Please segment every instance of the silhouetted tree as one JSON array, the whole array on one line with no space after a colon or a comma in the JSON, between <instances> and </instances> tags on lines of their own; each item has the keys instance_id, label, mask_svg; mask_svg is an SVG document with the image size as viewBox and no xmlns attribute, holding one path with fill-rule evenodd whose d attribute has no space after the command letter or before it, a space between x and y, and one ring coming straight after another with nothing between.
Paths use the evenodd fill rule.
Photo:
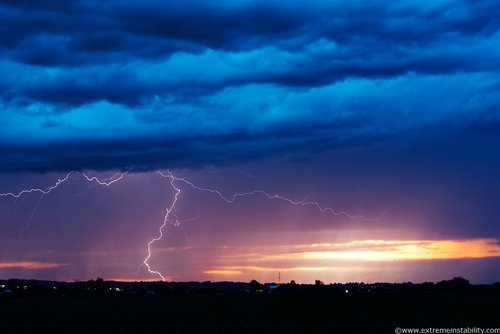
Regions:
<instances>
[{"instance_id":1,"label":"silhouetted tree","mask_svg":"<svg viewBox=\"0 0 500 334\"><path fill-rule=\"evenodd\" d=\"M285 294L295 294L297 291L297 285L295 281L293 280L289 282L291 283L286 284L282 284L272 293Z\"/></svg>"},{"instance_id":2,"label":"silhouetted tree","mask_svg":"<svg viewBox=\"0 0 500 334\"><path fill-rule=\"evenodd\" d=\"M102 278L99 277L95 280L91 280L87 282L87 284L89 288L89 292L95 294L102 295L108 293L109 293L109 282L106 281Z\"/></svg>"},{"instance_id":3,"label":"silhouetted tree","mask_svg":"<svg viewBox=\"0 0 500 334\"><path fill-rule=\"evenodd\" d=\"M252 280L249 284L249 292L252 293L257 293L257 292L262 290L262 284L261 284L257 281L256 280Z\"/></svg>"},{"instance_id":4,"label":"silhouetted tree","mask_svg":"<svg viewBox=\"0 0 500 334\"><path fill-rule=\"evenodd\" d=\"M450 280L444 280L437 283L435 287L446 290L461 290L470 288L471 286L470 282L466 279L462 277L456 277Z\"/></svg>"},{"instance_id":5,"label":"silhouetted tree","mask_svg":"<svg viewBox=\"0 0 500 334\"><path fill-rule=\"evenodd\" d=\"M315 280L314 285L309 288L308 290L312 293L324 293L327 289L327 287L325 287L324 282L320 280Z\"/></svg>"}]
</instances>

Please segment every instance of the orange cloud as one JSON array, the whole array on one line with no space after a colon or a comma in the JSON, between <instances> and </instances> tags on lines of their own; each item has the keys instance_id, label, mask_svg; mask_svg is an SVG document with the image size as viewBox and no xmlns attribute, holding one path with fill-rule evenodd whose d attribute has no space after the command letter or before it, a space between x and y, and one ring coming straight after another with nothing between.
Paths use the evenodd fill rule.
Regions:
<instances>
[{"instance_id":1,"label":"orange cloud","mask_svg":"<svg viewBox=\"0 0 500 334\"><path fill-rule=\"evenodd\" d=\"M342 243L333 243L309 244L286 246L270 246L256 251L226 255L225 258L242 259L252 259L256 261L283 260L298 260L303 259L308 260L351 260L374 261L421 260L480 258L495 257L500 256L500 242L496 239L472 239L468 240L404 240L400 241L372 240L365 240Z\"/></svg>"},{"instance_id":2,"label":"orange cloud","mask_svg":"<svg viewBox=\"0 0 500 334\"><path fill-rule=\"evenodd\" d=\"M498 245L496 239L474 239L470 240L424 240L402 241L366 240L337 245L329 245L318 251L304 251L293 255L307 259L338 259L355 260L378 261L417 260L457 259L470 258L482 258L500 256L500 245Z\"/></svg>"},{"instance_id":3,"label":"orange cloud","mask_svg":"<svg viewBox=\"0 0 500 334\"><path fill-rule=\"evenodd\" d=\"M47 262L27 261L20 261L18 262L0 262L0 269L9 268L16 268L31 269L35 270L44 269L58 268L59 267L65 266L68 264L60 263Z\"/></svg>"},{"instance_id":4,"label":"orange cloud","mask_svg":"<svg viewBox=\"0 0 500 334\"><path fill-rule=\"evenodd\" d=\"M316 276L333 277L346 280L350 277L360 277L361 273L371 273L373 277L382 272L390 276L391 271L396 272L413 261L422 261L489 258L494 257L500 257L500 243L498 239L469 239L465 240L357 240L348 242L330 243L317 243L294 245L278 245L250 247L233 247L230 252L223 252L211 266L202 273L213 276L232 276L239 279L247 279L253 277L261 277L275 279L276 272L291 273L285 277L291 277L305 281Z\"/></svg>"}]
</instances>

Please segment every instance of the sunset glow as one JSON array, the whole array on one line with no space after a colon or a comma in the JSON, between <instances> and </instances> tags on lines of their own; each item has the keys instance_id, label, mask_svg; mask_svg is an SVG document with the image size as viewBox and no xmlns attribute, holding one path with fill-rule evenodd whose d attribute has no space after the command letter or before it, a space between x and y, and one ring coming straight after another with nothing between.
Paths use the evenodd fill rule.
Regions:
<instances>
[{"instance_id":1,"label":"sunset glow","mask_svg":"<svg viewBox=\"0 0 500 334\"><path fill-rule=\"evenodd\" d=\"M22 261L18 262L0 262L0 269L5 268L20 268L37 270L42 269L48 269L61 267L66 265L68 264L57 263L45 262L25 261Z\"/></svg>"},{"instance_id":2,"label":"sunset glow","mask_svg":"<svg viewBox=\"0 0 500 334\"><path fill-rule=\"evenodd\" d=\"M357 241L350 243L334 245L325 245L321 251L305 251L300 253L290 254L291 257L298 256L307 259L346 259L372 261L422 260L443 259L480 258L500 256L500 244L498 240L492 239L480 239L476 240L440 240L406 241L391 241L375 240ZM337 249L345 248L347 250L328 250L332 248ZM369 249L374 246L374 250ZM360 248L365 250L356 250Z\"/></svg>"},{"instance_id":3,"label":"sunset glow","mask_svg":"<svg viewBox=\"0 0 500 334\"><path fill-rule=\"evenodd\" d=\"M292 277L296 280L303 281L305 277L312 277L311 272L321 276L321 272L329 272L335 275L342 271L342 277L349 277L349 273L372 270L372 265L378 262L388 264L392 263L396 265L407 264L412 261L456 260L463 259L479 259L500 257L500 242L496 239L472 239L468 240L364 240L341 243L319 243L296 245L255 248L250 252L246 249L233 249L231 255L222 255L218 261L229 264L203 271L204 274L216 276L222 275L235 277L249 275L258 275L259 271L274 274L278 272L290 273L287 277ZM247 265L251 263L268 265ZM302 272L310 272L306 276ZM367 263L373 264L367 267Z\"/></svg>"}]
</instances>

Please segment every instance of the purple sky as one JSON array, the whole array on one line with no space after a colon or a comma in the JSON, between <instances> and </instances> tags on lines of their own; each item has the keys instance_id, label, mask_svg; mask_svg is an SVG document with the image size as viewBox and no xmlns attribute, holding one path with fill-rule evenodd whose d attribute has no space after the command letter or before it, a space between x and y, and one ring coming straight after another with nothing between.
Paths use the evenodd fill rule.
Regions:
<instances>
[{"instance_id":1,"label":"purple sky","mask_svg":"<svg viewBox=\"0 0 500 334\"><path fill-rule=\"evenodd\" d=\"M326 281L434 281L461 275L479 283L497 281L500 261L500 242L494 197L497 184L486 181L497 172L479 159L458 164L453 164L465 151L457 152L443 143L445 155L413 147L403 154L380 148L378 153L371 148L343 149L326 152L306 160L284 159L268 159L231 167L172 170L174 176L183 177L200 187L216 189L229 198L235 193L263 190L271 194L283 195L295 201L317 201L321 206L367 217L357 219L321 212L314 206L294 205L279 199L270 199L258 194L241 197L232 203L226 203L215 194L194 189L179 181L175 184L182 190L175 206L180 225L167 224L162 239L153 244L149 265L170 280L276 280L279 271L283 280L310 282L319 279ZM147 243L158 235L166 209L172 204L174 192L169 180L152 171L145 173L129 173L109 187L86 181L78 172L40 201L41 194L26 194L19 198L1 198L2 225L0 271L3 278L14 277L69 280L100 277L119 279L159 279L158 275L149 273L142 263L147 254ZM44 189L65 175L60 173L38 174L1 174L2 185L15 193L32 185ZM88 175L105 179L115 173L88 171ZM314 257L309 253L318 251L322 255Z\"/></svg>"},{"instance_id":2,"label":"purple sky","mask_svg":"<svg viewBox=\"0 0 500 334\"><path fill-rule=\"evenodd\" d=\"M500 88L500 3L496 1L371 1L354 2L315 0L293 3L278 0L165 2L161 1L74 1L63 3L45 0L26 3L8 1L0 4L0 232L0 278L31 278L69 280L89 278L195 280L276 280L280 271L285 281L419 281L447 279L460 275L478 283L500 281ZM236 193L260 191L228 203L215 193L191 188L187 182L161 177L156 171L161 169L230 198ZM68 179L45 196L39 191L12 196L32 186L44 191L73 170ZM92 175L102 180L126 171L124 177L108 187L97 184ZM174 210L170 212L177 188L180 192ZM328 207L345 215L319 210ZM166 214L169 218L157 241ZM296 204L314 201L318 206Z\"/></svg>"}]
</instances>

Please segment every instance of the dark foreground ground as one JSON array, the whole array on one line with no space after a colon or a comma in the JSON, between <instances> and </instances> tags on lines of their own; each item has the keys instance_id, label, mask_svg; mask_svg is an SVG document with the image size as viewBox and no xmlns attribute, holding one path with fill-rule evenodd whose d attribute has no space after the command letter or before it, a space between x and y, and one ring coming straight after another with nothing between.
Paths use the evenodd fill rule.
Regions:
<instances>
[{"instance_id":1,"label":"dark foreground ground","mask_svg":"<svg viewBox=\"0 0 500 334\"><path fill-rule=\"evenodd\" d=\"M111 297L71 296L0 298L0 333L394 333L395 327L500 327L500 296L496 293L476 292L442 293L371 294L359 295L270 295L226 294L171 296L117 296Z\"/></svg>"}]
</instances>

